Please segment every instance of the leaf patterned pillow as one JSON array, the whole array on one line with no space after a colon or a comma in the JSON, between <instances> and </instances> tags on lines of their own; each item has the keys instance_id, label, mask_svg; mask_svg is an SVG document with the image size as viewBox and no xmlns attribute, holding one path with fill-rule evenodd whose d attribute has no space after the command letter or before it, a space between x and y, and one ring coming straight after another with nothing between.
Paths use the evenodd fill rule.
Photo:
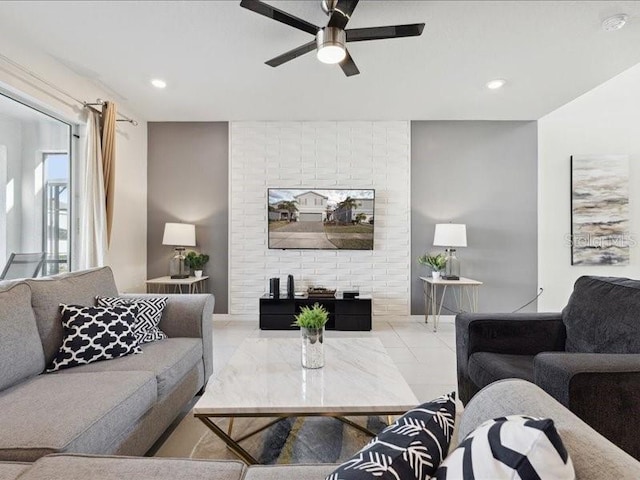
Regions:
<instances>
[{"instance_id":1,"label":"leaf patterned pillow","mask_svg":"<svg viewBox=\"0 0 640 480\"><path fill-rule=\"evenodd\" d=\"M436 470L448 452L455 421L455 391L409 411L385 429L361 450L331 473L325 480L389 480L406 479L427 480Z\"/></svg>"}]
</instances>

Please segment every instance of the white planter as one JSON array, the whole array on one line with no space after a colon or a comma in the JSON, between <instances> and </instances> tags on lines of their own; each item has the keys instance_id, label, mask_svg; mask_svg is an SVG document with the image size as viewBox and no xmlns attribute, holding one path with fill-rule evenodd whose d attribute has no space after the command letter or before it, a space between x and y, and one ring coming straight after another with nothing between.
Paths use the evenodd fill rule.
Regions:
<instances>
[{"instance_id":1,"label":"white planter","mask_svg":"<svg viewBox=\"0 0 640 480\"><path fill-rule=\"evenodd\" d=\"M194 270L194 274L196 278L201 278L203 275L203 271L201 270Z\"/></svg>"},{"instance_id":2,"label":"white planter","mask_svg":"<svg viewBox=\"0 0 640 480\"><path fill-rule=\"evenodd\" d=\"M438 271L432 271L431 275L434 280L440 279L441 275L442 274Z\"/></svg>"}]
</instances>

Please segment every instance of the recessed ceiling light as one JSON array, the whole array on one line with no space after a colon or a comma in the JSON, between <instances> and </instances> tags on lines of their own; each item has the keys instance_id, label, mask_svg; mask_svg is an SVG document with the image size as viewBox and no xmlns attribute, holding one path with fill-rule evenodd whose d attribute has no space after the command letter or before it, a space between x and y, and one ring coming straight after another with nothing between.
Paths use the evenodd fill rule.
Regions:
<instances>
[{"instance_id":1,"label":"recessed ceiling light","mask_svg":"<svg viewBox=\"0 0 640 480\"><path fill-rule=\"evenodd\" d=\"M160 79L152 79L151 82L151 84L155 87L159 89L163 89L167 86L166 82Z\"/></svg>"},{"instance_id":2,"label":"recessed ceiling light","mask_svg":"<svg viewBox=\"0 0 640 480\"><path fill-rule=\"evenodd\" d=\"M502 88L506 83L506 80L502 79L495 79L488 82L487 81L486 87L489 89L494 90Z\"/></svg>"},{"instance_id":3,"label":"recessed ceiling light","mask_svg":"<svg viewBox=\"0 0 640 480\"><path fill-rule=\"evenodd\" d=\"M610 17L606 19L602 22L602 26L603 30L608 31L613 31L618 30L624 27L628 19L628 15L624 14L618 14Z\"/></svg>"}]
</instances>

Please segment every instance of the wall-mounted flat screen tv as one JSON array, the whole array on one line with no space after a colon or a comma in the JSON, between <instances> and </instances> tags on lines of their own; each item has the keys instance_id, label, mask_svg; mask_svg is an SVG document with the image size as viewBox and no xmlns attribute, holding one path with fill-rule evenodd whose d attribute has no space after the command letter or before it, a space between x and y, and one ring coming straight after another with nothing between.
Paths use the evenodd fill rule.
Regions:
<instances>
[{"instance_id":1,"label":"wall-mounted flat screen tv","mask_svg":"<svg viewBox=\"0 0 640 480\"><path fill-rule=\"evenodd\" d=\"M268 188L268 247L274 249L373 250L375 189L300 189Z\"/></svg>"}]
</instances>

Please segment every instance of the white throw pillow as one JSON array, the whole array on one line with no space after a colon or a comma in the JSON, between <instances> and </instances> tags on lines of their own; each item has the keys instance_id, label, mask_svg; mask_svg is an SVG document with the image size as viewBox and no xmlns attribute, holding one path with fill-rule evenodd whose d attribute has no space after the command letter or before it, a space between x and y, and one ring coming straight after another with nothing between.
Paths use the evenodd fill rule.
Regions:
<instances>
[{"instance_id":1,"label":"white throw pillow","mask_svg":"<svg viewBox=\"0 0 640 480\"><path fill-rule=\"evenodd\" d=\"M467 436L460 444L443 462L431 479L442 480L449 479L466 480L575 480L575 472L570 458L554 425L553 420L514 415L486 421Z\"/></svg>"}]
</instances>

